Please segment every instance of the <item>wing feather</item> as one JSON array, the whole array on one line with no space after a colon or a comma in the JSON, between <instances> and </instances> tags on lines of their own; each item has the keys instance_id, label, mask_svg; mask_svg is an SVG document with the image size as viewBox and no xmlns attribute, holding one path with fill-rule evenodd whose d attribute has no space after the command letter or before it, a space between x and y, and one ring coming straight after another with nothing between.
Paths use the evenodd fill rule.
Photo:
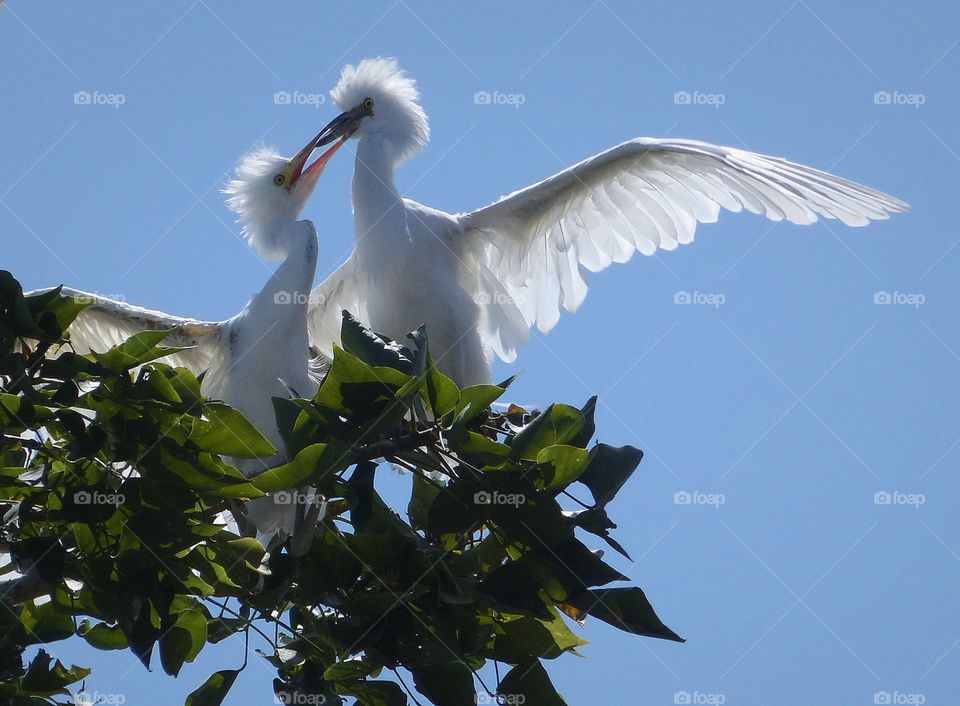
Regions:
<instances>
[{"instance_id":1,"label":"wing feather","mask_svg":"<svg viewBox=\"0 0 960 706\"><path fill-rule=\"evenodd\" d=\"M337 269L311 291L308 312L308 325L310 345L324 356L332 359L334 342L339 344L343 310L347 310L362 321L367 321L367 314L354 254Z\"/></svg>"},{"instance_id":2,"label":"wing feather","mask_svg":"<svg viewBox=\"0 0 960 706\"><path fill-rule=\"evenodd\" d=\"M189 368L196 376L214 366L224 355L221 335L225 322L212 322L174 316L79 290L63 287L62 294L88 303L68 329L71 345L77 353L103 352L114 346L119 345L132 335L148 330L173 329L165 339L162 344L173 347L191 347L165 357L161 361L170 365Z\"/></svg>"},{"instance_id":3,"label":"wing feather","mask_svg":"<svg viewBox=\"0 0 960 706\"><path fill-rule=\"evenodd\" d=\"M908 209L908 204L882 192L785 159L695 141L640 138L621 144L479 210L457 216L476 265L484 272L475 279L486 337L498 355L509 361L534 324L545 333L557 323L562 309L574 311L586 297L587 286L580 268L596 273L614 262L626 262L637 251L651 256L659 249L670 250L693 241L697 224L715 222L721 208L735 212L746 210L772 219L807 225L822 217L858 227Z\"/></svg>"}]
</instances>

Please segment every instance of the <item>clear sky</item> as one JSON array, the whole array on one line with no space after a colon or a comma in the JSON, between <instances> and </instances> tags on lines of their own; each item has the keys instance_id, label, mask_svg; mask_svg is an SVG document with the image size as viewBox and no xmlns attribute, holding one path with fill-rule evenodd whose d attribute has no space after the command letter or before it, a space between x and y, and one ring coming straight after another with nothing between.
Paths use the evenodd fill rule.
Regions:
<instances>
[{"instance_id":1,"label":"clear sky","mask_svg":"<svg viewBox=\"0 0 960 706\"><path fill-rule=\"evenodd\" d=\"M218 190L240 155L261 139L290 155L337 112L326 96L342 65L371 56L395 56L418 81L433 130L431 146L397 176L401 193L447 211L470 210L621 141L638 135L688 137L780 155L880 188L913 204L910 214L854 231L834 222L799 227L726 213L681 250L635 260L590 277L591 292L581 310L530 343L502 374L520 373L509 397L519 403L579 402L599 393L598 438L640 446L648 455L611 510L634 561L611 560L643 588L666 623L689 640L683 645L631 637L592 621L584 628L586 660L567 656L547 666L570 704L714 703L759 705L956 703L960 665L960 528L956 520L960 439L959 227L949 213L960 184L960 97L960 5L950 2L788 0L709 2L263 2L207 0L137 3L10 0L0 12L0 262L29 288L64 283L173 313L204 318L229 317L263 284L270 268L246 249ZM120 695L136 706L177 704L211 671L241 664L240 640L222 644L174 680L122 653L91 653L74 644L52 646L57 657L96 668L86 690ZM320 278L341 262L352 247L351 156L346 149L331 163L305 213L321 233ZM271 704L271 667L254 656L227 704Z\"/></svg>"}]
</instances>

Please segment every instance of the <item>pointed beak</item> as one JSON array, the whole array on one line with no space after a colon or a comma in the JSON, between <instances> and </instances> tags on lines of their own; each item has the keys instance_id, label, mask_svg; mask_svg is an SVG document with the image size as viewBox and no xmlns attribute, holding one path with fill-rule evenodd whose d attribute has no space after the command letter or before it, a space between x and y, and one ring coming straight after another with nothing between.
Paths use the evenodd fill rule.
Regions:
<instances>
[{"instance_id":1,"label":"pointed beak","mask_svg":"<svg viewBox=\"0 0 960 706\"><path fill-rule=\"evenodd\" d=\"M291 159L292 175L290 186L294 186L302 177L307 177L315 181L322 172L326 164L346 140L339 140L319 156L309 167L305 168L307 162L313 153L321 143L319 141L321 135L319 133Z\"/></svg>"},{"instance_id":2,"label":"pointed beak","mask_svg":"<svg viewBox=\"0 0 960 706\"><path fill-rule=\"evenodd\" d=\"M329 123L320 133L317 137L317 146L325 145L339 138L348 139L358 129L363 118L372 115L372 109L361 104L354 108L343 113Z\"/></svg>"}]
</instances>

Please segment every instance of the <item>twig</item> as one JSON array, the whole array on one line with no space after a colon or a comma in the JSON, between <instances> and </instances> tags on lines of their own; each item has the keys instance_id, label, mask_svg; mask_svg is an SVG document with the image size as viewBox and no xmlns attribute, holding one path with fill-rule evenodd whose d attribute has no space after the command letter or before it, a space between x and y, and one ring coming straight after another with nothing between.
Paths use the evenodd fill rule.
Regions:
<instances>
[{"instance_id":1,"label":"twig","mask_svg":"<svg viewBox=\"0 0 960 706\"><path fill-rule=\"evenodd\" d=\"M393 439L369 444L354 449L354 462L367 461L386 456L393 456L402 451L415 449L428 444L436 439L436 432L431 428Z\"/></svg>"}]
</instances>

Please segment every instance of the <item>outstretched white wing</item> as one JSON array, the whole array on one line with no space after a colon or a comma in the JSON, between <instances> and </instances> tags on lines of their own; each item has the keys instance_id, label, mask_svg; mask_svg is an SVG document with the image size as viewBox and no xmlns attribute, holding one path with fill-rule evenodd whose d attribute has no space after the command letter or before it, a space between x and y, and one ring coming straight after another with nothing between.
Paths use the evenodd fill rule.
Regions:
<instances>
[{"instance_id":1,"label":"outstretched white wing","mask_svg":"<svg viewBox=\"0 0 960 706\"><path fill-rule=\"evenodd\" d=\"M161 362L190 369L196 375L218 365L225 357L226 351L221 336L224 326L224 322L210 322L173 316L78 290L63 287L62 294L88 303L68 329L71 344L78 353L101 352L121 343L134 334L149 330L174 329L163 341L163 345L174 347L192 346L188 349L163 357Z\"/></svg>"},{"instance_id":2,"label":"outstretched white wing","mask_svg":"<svg viewBox=\"0 0 960 706\"><path fill-rule=\"evenodd\" d=\"M785 219L798 224L811 224L820 216L858 227L909 208L905 203L889 195L815 169L778 158L695 141L640 138L623 143L484 208L458 217L478 262L484 266L478 276L478 299L485 308L485 335L499 355L509 362L523 336L516 328L517 310L528 325L546 332L558 322L561 307L574 312L587 294L581 267L596 273L614 262L626 262L636 250L646 255L692 242L697 224L716 221L721 206L731 211L746 209L775 221Z\"/></svg>"},{"instance_id":3,"label":"outstretched white wing","mask_svg":"<svg viewBox=\"0 0 960 706\"><path fill-rule=\"evenodd\" d=\"M311 291L308 313L308 325L310 345L324 356L332 359L334 342L339 344L343 310L347 310L362 321L367 322L367 312L360 279L356 267L355 255L351 254L350 258Z\"/></svg>"}]
</instances>

